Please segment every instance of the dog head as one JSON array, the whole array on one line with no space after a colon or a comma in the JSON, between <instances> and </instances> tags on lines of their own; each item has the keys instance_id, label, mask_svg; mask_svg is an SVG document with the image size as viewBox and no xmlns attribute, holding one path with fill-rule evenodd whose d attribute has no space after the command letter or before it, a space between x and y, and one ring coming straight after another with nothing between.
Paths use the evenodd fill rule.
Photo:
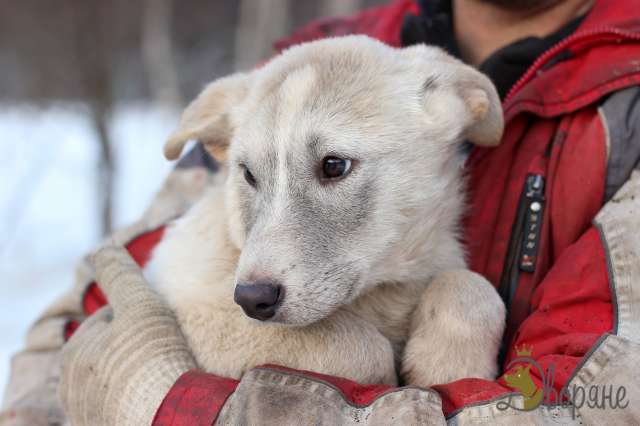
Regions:
<instances>
[{"instance_id":1,"label":"dog head","mask_svg":"<svg viewBox=\"0 0 640 426\"><path fill-rule=\"evenodd\" d=\"M494 87L486 77L436 48L421 46L397 50L361 35L311 42L289 49L259 70L222 79L210 84L185 112L180 126L164 147L168 158L177 158L186 140L199 139L214 157L227 163L227 204L231 238L241 251L237 272L236 301L254 318L298 325L308 324L325 317L379 282L427 279L433 272L464 260L455 236L463 203L459 151L462 139L483 145L497 145L501 138L503 125L500 103Z\"/></svg>"}]
</instances>

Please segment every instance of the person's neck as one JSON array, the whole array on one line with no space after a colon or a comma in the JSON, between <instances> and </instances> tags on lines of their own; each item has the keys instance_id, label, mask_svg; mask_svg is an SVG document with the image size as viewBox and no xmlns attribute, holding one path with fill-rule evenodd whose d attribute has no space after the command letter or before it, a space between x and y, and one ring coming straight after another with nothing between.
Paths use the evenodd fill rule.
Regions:
<instances>
[{"instance_id":1,"label":"person's neck","mask_svg":"<svg viewBox=\"0 0 640 426\"><path fill-rule=\"evenodd\" d=\"M463 59L471 65L478 66L492 54L499 49L521 39L532 36L537 37L543 37L557 31L573 19L587 12L595 0L574 0L550 1L538 8L526 12L506 9L482 0L453 0L453 19L455 36Z\"/></svg>"}]
</instances>

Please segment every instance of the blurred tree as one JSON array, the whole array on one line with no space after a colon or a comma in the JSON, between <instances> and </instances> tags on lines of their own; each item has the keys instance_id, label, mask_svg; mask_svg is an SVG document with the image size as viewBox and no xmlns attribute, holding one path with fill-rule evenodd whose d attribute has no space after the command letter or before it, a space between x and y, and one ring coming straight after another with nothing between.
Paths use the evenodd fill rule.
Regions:
<instances>
[{"instance_id":1,"label":"blurred tree","mask_svg":"<svg viewBox=\"0 0 640 426\"><path fill-rule=\"evenodd\" d=\"M250 69L273 54L272 41L288 33L291 27L290 16L290 0L241 0L238 21L236 29L235 60L235 69L240 70Z\"/></svg>"},{"instance_id":2,"label":"blurred tree","mask_svg":"<svg viewBox=\"0 0 640 426\"><path fill-rule=\"evenodd\" d=\"M326 0L323 2L322 13L325 16L340 16L349 15L361 9L362 7L362 0Z\"/></svg>"},{"instance_id":3,"label":"blurred tree","mask_svg":"<svg viewBox=\"0 0 640 426\"><path fill-rule=\"evenodd\" d=\"M122 39L117 24L128 11L125 0L117 0L110 2L85 2L80 4L68 0L70 12L66 15L72 39L71 48L69 53L78 73L78 80L85 99L89 107L91 121L95 130L99 147L97 190L96 191L100 214L100 230L103 235L111 232L113 220L112 215L113 206L114 170L115 166L109 129L114 105L112 68L115 61L113 57Z\"/></svg>"},{"instance_id":4,"label":"blurred tree","mask_svg":"<svg viewBox=\"0 0 640 426\"><path fill-rule=\"evenodd\" d=\"M173 108L179 108L183 103L174 57L172 35L173 0L145 0L142 42L142 49L145 71L149 78L151 94L156 103Z\"/></svg>"},{"instance_id":5,"label":"blurred tree","mask_svg":"<svg viewBox=\"0 0 640 426\"><path fill-rule=\"evenodd\" d=\"M320 16L348 14L360 8L382 3L389 0L325 0L316 2L284 0L179 0L145 0L141 1L121 0L98 1L76 0L0 0L0 102L25 102L42 105L52 101L78 101L87 107L87 116L96 134L98 153L96 191L100 214L98 221L101 233L108 234L112 225L112 202L117 165L112 150L110 126L114 109L124 101L141 100L179 106L186 99L194 97L205 83L238 69L249 69L273 54L271 43L294 28Z\"/></svg>"},{"instance_id":6,"label":"blurred tree","mask_svg":"<svg viewBox=\"0 0 640 426\"><path fill-rule=\"evenodd\" d=\"M8 25L9 44L18 51L21 64L20 69L27 74L18 78L24 85L24 94L28 99L41 103L63 98L82 99L87 107L88 117L95 132L98 149L96 192L100 215L98 222L101 234L110 233L112 225L112 201L115 164L111 146L109 127L115 100L113 87L116 64L131 25L127 25L127 20L131 20L131 1L115 0L108 2L88 2L72 0L60 0L56 2L42 2L34 0L25 0L19 3L12 2L11 18L2 22Z\"/></svg>"}]
</instances>

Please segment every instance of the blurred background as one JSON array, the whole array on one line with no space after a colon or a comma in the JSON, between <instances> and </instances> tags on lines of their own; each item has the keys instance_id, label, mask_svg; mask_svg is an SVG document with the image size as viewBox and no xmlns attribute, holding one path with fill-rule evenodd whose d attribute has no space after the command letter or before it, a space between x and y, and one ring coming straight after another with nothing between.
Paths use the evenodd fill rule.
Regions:
<instances>
[{"instance_id":1,"label":"blurred background","mask_svg":"<svg viewBox=\"0 0 640 426\"><path fill-rule=\"evenodd\" d=\"M273 54L272 41L315 18L345 14L381 3L385 0L335 0L313 1L275 0L55 0L0 0L0 400L6 383L11 354L20 349L26 329L53 299L72 285L75 262L113 229L130 223L140 215L172 166L161 155L162 142L176 124L181 110L207 82L238 69L247 69Z\"/></svg>"}]
</instances>

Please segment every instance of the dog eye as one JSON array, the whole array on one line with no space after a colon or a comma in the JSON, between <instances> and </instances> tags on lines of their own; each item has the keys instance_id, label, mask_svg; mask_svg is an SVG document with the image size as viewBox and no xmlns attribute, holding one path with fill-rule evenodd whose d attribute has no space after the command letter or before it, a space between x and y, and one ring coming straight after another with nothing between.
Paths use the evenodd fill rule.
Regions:
<instances>
[{"instance_id":1,"label":"dog eye","mask_svg":"<svg viewBox=\"0 0 640 426\"><path fill-rule=\"evenodd\" d=\"M322 178L327 179L334 179L341 178L345 176L350 172L352 164L351 160L347 159L337 158L339 157L328 156L323 159L322 164Z\"/></svg>"},{"instance_id":2,"label":"dog eye","mask_svg":"<svg viewBox=\"0 0 640 426\"><path fill-rule=\"evenodd\" d=\"M244 167L244 177L248 184L255 188L257 186L257 182L255 178L248 168L246 167Z\"/></svg>"}]
</instances>

